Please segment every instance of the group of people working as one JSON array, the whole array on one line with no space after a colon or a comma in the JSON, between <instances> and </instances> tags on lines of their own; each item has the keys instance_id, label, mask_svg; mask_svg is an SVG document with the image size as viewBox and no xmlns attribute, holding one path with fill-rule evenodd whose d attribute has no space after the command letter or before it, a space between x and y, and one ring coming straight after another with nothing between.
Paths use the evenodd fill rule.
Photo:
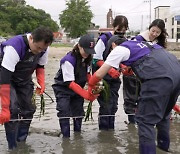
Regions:
<instances>
[{"instance_id":1,"label":"group of people working","mask_svg":"<svg viewBox=\"0 0 180 154\"><path fill-rule=\"evenodd\" d=\"M126 17L119 15L114 19L113 26L113 32L105 33L101 34L97 42L88 34L82 36L77 44L73 47L72 51L68 52L60 61L59 69L55 76L54 81L53 88L57 103L56 108L58 112L59 124L63 137L70 137L70 117L73 117L73 125L74 131L79 132L81 131L82 120L84 116L84 99L91 101L97 100L99 104L99 115L98 120L99 130L110 130L115 128L115 115L118 109L118 92L121 84L120 75L122 73L123 85L124 111L128 114L129 123L137 123L138 127L139 143L139 148L140 154L156 154L156 128L157 130L157 146L164 151L168 151L170 143L169 129L170 115L172 109L180 93L180 64L175 56L166 51L167 36L164 21L160 19L153 20L147 31L140 34L129 40L125 37L126 30L128 30L128 21ZM0 84L1 109L0 116L0 124L4 124L9 149L13 149L17 147L17 142L24 142L27 138L31 121L35 112L35 107L32 103L32 98L34 87L32 80L32 75L35 70L37 79L40 86L35 90L39 94L43 94L45 87L45 80L44 66L47 62L48 50L53 40L53 35L52 31L45 27L39 27L31 33L23 35L16 36L2 43L0 49L1 53ZM99 83L102 79L106 81L109 87L109 98L106 104L102 93L96 94L92 93L97 89ZM20 121L12 119L25 119ZM87 83L88 89L84 88Z\"/></svg>"}]
</instances>

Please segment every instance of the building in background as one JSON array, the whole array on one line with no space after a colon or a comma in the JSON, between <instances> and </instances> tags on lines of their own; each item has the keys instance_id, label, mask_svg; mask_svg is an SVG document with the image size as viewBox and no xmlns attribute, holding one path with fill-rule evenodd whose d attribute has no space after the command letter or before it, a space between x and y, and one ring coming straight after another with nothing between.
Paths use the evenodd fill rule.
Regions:
<instances>
[{"instance_id":1,"label":"building in background","mask_svg":"<svg viewBox=\"0 0 180 154\"><path fill-rule=\"evenodd\" d=\"M113 19L112 13L113 15L112 9L109 9L109 10L106 16L107 23L107 27L102 28L96 27L94 25L90 27L90 30L89 28L88 32L91 36L95 38L96 41L97 39L98 38L100 33L105 33L106 32L113 31L113 25L112 27Z\"/></svg>"},{"instance_id":2,"label":"building in background","mask_svg":"<svg viewBox=\"0 0 180 154\"><path fill-rule=\"evenodd\" d=\"M112 24L113 22L112 9L109 9L109 10L107 14L107 28L112 28L113 27Z\"/></svg>"},{"instance_id":3,"label":"building in background","mask_svg":"<svg viewBox=\"0 0 180 154\"><path fill-rule=\"evenodd\" d=\"M159 6L153 9L155 9L155 19L158 19L159 18L164 20L165 22L167 32L169 36L168 39L175 42L178 42L178 39L180 39L180 9L176 9L179 7L171 6L172 7L168 6Z\"/></svg>"}]
</instances>

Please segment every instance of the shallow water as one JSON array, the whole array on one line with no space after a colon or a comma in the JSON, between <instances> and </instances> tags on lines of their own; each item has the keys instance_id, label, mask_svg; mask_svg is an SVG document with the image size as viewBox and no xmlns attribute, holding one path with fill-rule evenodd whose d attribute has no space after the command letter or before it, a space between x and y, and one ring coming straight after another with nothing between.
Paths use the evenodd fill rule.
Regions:
<instances>
[{"instance_id":1,"label":"shallow water","mask_svg":"<svg viewBox=\"0 0 180 154\"><path fill-rule=\"evenodd\" d=\"M113 131L98 131L98 106L99 108L97 101L93 102L93 121L89 121L83 122L82 129L82 133L74 133L71 124L71 137L68 139L63 139L60 133L59 125L57 115L56 117L57 112L55 108L57 103L52 103L50 98L45 95L45 100L46 104L45 109L45 115L40 117L39 118L40 112L39 107L40 98L37 97L37 110L31 125L30 133L27 139L26 143L19 144L17 149L13 151L8 151L7 148L7 141L6 141L4 128L1 124L0 129L0 140L1 138L0 147L0 154L138 154L138 145L137 126L131 125L126 124L127 116L124 112L123 108L122 91L122 86L118 94L120 94L119 101L119 107L118 111L116 115L115 130ZM176 154L180 154L180 115L173 115L173 119L171 122L171 143L170 147L171 153ZM48 66L46 70L46 92L55 100L51 85L53 82L53 78L58 69L59 61L55 58L50 58ZM166 154L158 149L157 149L157 154ZM85 111L88 104L86 101L85 106ZM72 119L71 122L72 125Z\"/></svg>"},{"instance_id":2,"label":"shallow water","mask_svg":"<svg viewBox=\"0 0 180 154\"><path fill-rule=\"evenodd\" d=\"M82 133L74 133L72 125L71 124L71 137L68 139L63 139L60 133L58 119L56 116L55 103L51 103L50 99L45 95L46 102L45 115L40 118L39 115L39 104L37 104L37 111L32 122L30 133L27 139L26 143L19 144L17 149L14 151L7 151L7 143L5 138L5 134L3 126L0 126L0 136L1 140L0 145L0 153L3 154L57 154L119 154L138 154L138 145L137 126L133 125L129 125L125 123L127 117L124 113L122 107L122 100L121 91L120 89L119 109L116 115L115 131L98 131L98 117L97 119L98 112L98 103L96 102L93 103L93 121L89 121L83 122L82 129ZM170 147L171 153L178 154L180 150L180 117L178 114L176 118L173 114L173 119L171 122L171 145ZM157 149L157 154L162 154L166 153ZM85 107L87 107L87 103L85 103ZM72 124L72 119L70 123ZM51 93L50 91L47 93ZM37 102L39 101L37 98Z\"/></svg>"}]
</instances>

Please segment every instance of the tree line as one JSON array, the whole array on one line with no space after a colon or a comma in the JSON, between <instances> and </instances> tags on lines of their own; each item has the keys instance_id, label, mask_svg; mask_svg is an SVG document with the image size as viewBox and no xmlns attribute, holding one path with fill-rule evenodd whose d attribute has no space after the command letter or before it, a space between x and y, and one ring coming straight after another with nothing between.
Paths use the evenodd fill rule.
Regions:
<instances>
[{"instance_id":1,"label":"tree line","mask_svg":"<svg viewBox=\"0 0 180 154\"><path fill-rule=\"evenodd\" d=\"M50 14L46 13L44 10L40 9L35 9L34 7L27 5L26 4L25 0L0 0L0 35L6 37L12 35L22 34L25 33L30 32L36 28L41 25L49 27L52 31L58 31L59 27L57 23L51 19L51 18Z\"/></svg>"},{"instance_id":2,"label":"tree line","mask_svg":"<svg viewBox=\"0 0 180 154\"><path fill-rule=\"evenodd\" d=\"M30 32L37 27L41 25L47 26L53 30L54 32L59 30L59 26L56 22L52 20L50 14L46 13L44 10L40 9L35 9L34 7L27 5L26 4L25 0L0 0L0 35L3 36L15 35ZM63 28L67 35L72 38L76 38L86 33L92 23L91 22L93 15L87 0L66 0L66 9L61 12L60 12L59 16L61 28Z\"/></svg>"}]
</instances>

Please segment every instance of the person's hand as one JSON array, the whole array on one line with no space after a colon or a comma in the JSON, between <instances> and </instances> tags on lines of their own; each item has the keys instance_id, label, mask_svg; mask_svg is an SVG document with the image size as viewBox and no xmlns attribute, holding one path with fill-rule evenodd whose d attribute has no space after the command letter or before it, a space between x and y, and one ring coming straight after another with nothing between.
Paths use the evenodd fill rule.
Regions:
<instances>
[{"instance_id":1,"label":"person's hand","mask_svg":"<svg viewBox=\"0 0 180 154\"><path fill-rule=\"evenodd\" d=\"M113 68L111 68L108 72L108 73L111 77L115 79L119 77L120 76L120 72L117 70Z\"/></svg>"},{"instance_id":2,"label":"person's hand","mask_svg":"<svg viewBox=\"0 0 180 154\"><path fill-rule=\"evenodd\" d=\"M99 94L95 94L89 93L87 90L84 95L84 97L87 101L88 100L92 102L96 99L98 99L96 98L100 95Z\"/></svg>"},{"instance_id":3,"label":"person's hand","mask_svg":"<svg viewBox=\"0 0 180 154\"><path fill-rule=\"evenodd\" d=\"M3 84L1 85L0 86L0 99L1 103L0 101L1 106L0 119L0 124L5 124L3 123L9 122L10 118L10 112L9 108L10 104L10 85L8 84Z\"/></svg>"},{"instance_id":4,"label":"person's hand","mask_svg":"<svg viewBox=\"0 0 180 154\"><path fill-rule=\"evenodd\" d=\"M122 64L119 66L121 67L121 71L123 74L124 75L130 76L134 74L133 73L132 68Z\"/></svg>"},{"instance_id":5,"label":"person's hand","mask_svg":"<svg viewBox=\"0 0 180 154\"><path fill-rule=\"evenodd\" d=\"M96 75L96 71L91 77L89 80L88 85L88 92L91 94L93 94L93 89L96 89L96 84L102 79L99 79Z\"/></svg>"},{"instance_id":6,"label":"person's hand","mask_svg":"<svg viewBox=\"0 0 180 154\"><path fill-rule=\"evenodd\" d=\"M94 101L99 95L94 95L87 90L84 89L78 84L73 81L69 84L69 88L71 89L76 93L85 99L90 101Z\"/></svg>"},{"instance_id":7,"label":"person's hand","mask_svg":"<svg viewBox=\"0 0 180 154\"><path fill-rule=\"evenodd\" d=\"M45 73L44 68L37 68L36 71L37 82L39 86L37 86L36 91L36 93L40 95L44 93L45 89Z\"/></svg>"}]
</instances>

